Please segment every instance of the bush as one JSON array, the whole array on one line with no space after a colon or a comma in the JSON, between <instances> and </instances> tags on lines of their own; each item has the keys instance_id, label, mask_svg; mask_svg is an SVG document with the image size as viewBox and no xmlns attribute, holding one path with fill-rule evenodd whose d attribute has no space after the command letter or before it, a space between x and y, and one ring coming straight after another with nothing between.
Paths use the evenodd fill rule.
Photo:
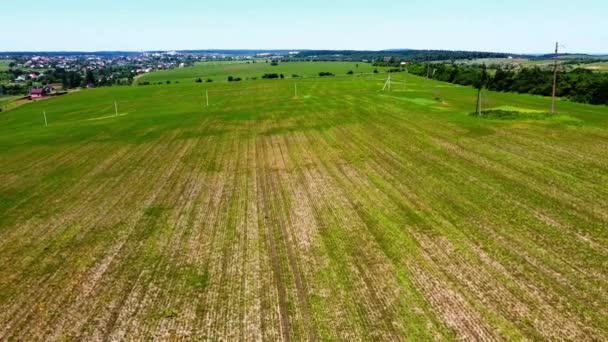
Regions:
<instances>
[{"instance_id":1,"label":"bush","mask_svg":"<svg viewBox=\"0 0 608 342\"><path fill-rule=\"evenodd\" d=\"M237 77L229 76L228 78L228 82L237 82L243 80L239 77Z\"/></svg>"},{"instance_id":2,"label":"bush","mask_svg":"<svg viewBox=\"0 0 608 342\"><path fill-rule=\"evenodd\" d=\"M544 112L525 112L502 110L496 110L490 110L482 111L481 114L475 113L471 113L470 116L473 116L486 119L505 120L515 120L519 119L530 120L543 120L554 116L550 113Z\"/></svg>"},{"instance_id":3,"label":"bush","mask_svg":"<svg viewBox=\"0 0 608 342\"><path fill-rule=\"evenodd\" d=\"M206 82L209 83L213 82L213 80L211 79L207 79Z\"/></svg>"},{"instance_id":4,"label":"bush","mask_svg":"<svg viewBox=\"0 0 608 342\"><path fill-rule=\"evenodd\" d=\"M378 69L374 69L373 72L374 74L378 74L378 72L379 74Z\"/></svg>"},{"instance_id":5,"label":"bush","mask_svg":"<svg viewBox=\"0 0 608 342\"><path fill-rule=\"evenodd\" d=\"M169 81L166 81L166 84L171 84L171 81L167 80Z\"/></svg>"},{"instance_id":6,"label":"bush","mask_svg":"<svg viewBox=\"0 0 608 342\"><path fill-rule=\"evenodd\" d=\"M320 72L319 75L321 77L330 76L334 76L334 74L330 72Z\"/></svg>"},{"instance_id":7,"label":"bush","mask_svg":"<svg viewBox=\"0 0 608 342\"><path fill-rule=\"evenodd\" d=\"M263 79L275 79L279 78L279 75L275 73L267 73L262 76Z\"/></svg>"},{"instance_id":8,"label":"bush","mask_svg":"<svg viewBox=\"0 0 608 342\"><path fill-rule=\"evenodd\" d=\"M199 78L194 81L197 83L201 83L204 81L200 78Z\"/></svg>"},{"instance_id":9,"label":"bush","mask_svg":"<svg viewBox=\"0 0 608 342\"><path fill-rule=\"evenodd\" d=\"M280 74L280 78L283 79L285 78L284 74Z\"/></svg>"},{"instance_id":10,"label":"bush","mask_svg":"<svg viewBox=\"0 0 608 342\"><path fill-rule=\"evenodd\" d=\"M347 75L353 75L354 73L355 72L351 70L347 72Z\"/></svg>"},{"instance_id":11,"label":"bush","mask_svg":"<svg viewBox=\"0 0 608 342\"><path fill-rule=\"evenodd\" d=\"M296 74L292 74L292 76L290 77L295 78L299 78L300 76Z\"/></svg>"}]
</instances>

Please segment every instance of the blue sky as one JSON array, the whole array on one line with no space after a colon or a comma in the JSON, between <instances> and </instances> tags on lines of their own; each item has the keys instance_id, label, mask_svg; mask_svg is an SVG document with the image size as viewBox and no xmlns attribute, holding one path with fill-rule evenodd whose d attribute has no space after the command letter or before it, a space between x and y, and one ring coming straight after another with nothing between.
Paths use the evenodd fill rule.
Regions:
<instances>
[{"instance_id":1,"label":"blue sky","mask_svg":"<svg viewBox=\"0 0 608 342\"><path fill-rule=\"evenodd\" d=\"M93 1L71 0L35 1L14 0L4 2L0 7L0 20L3 30L0 36L0 51L56 51L210 49L369 49L373 50L397 48L466 50L542 53L550 51L555 40L565 44L565 52L608 53L608 0L553 1L537 0L513 0L509 1L481 0L463 0L457 1L437 0L415 1L407 0L311 0L294 2L289 0L234 1L178 0L166 1L152 0L140 1L116 0Z\"/></svg>"}]
</instances>

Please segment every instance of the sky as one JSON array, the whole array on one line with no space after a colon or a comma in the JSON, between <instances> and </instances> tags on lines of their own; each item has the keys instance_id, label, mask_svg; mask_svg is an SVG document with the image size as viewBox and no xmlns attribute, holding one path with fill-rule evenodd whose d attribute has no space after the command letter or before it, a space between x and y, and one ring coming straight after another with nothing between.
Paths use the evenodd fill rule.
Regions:
<instances>
[{"instance_id":1,"label":"sky","mask_svg":"<svg viewBox=\"0 0 608 342\"><path fill-rule=\"evenodd\" d=\"M280 0L245 1L197 0L149 0L143 1L121 0L88 1L64 0L42 1L3 0L0 8L0 21L3 29L0 35L0 51L67 51L229 49L328 49L376 50L403 48L490 51L513 53L549 53L554 47L555 42L559 41L565 53L608 53L608 1L604 0L512 0L508 1L486 0L365 0L308 0L304 1Z\"/></svg>"}]
</instances>

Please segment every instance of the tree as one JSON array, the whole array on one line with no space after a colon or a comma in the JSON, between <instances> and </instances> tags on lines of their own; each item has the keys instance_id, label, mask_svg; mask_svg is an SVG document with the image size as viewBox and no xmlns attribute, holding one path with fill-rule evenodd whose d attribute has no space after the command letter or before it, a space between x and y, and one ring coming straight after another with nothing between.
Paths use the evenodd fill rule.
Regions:
<instances>
[{"instance_id":1,"label":"tree","mask_svg":"<svg viewBox=\"0 0 608 342\"><path fill-rule=\"evenodd\" d=\"M374 69L373 72L374 74L378 74L379 73L378 69Z\"/></svg>"},{"instance_id":2,"label":"tree","mask_svg":"<svg viewBox=\"0 0 608 342\"><path fill-rule=\"evenodd\" d=\"M91 69L87 69L85 75L85 81L86 85L96 85L96 81L93 73Z\"/></svg>"},{"instance_id":3,"label":"tree","mask_svg":"<svg viewBox=\"0 0 608 342\"><path fill-rule=\"evenodd\" d=\"M281 73L280 76L281 79L284 79L285 78L284 74Z\"/></svg>"},{"instance_id":4,"label":"tree","mask_svg":"<svg viewBox=\"0 0 608 342\"><path fill-rule=\"evenodd\" d=\"M195 80L195 83L201 83L204 81L200 78L199 78Z\"/></svg>"},{"instance_id":5,"label":"tree","mask_svg":"<svg viewBox=\"0 0 608 342\"><path fill-rule=\"evenodd\" d=\"M351 70L350 69L347 73L347 75L352 75L355 73Z\"/></svg>"}]
</instances>

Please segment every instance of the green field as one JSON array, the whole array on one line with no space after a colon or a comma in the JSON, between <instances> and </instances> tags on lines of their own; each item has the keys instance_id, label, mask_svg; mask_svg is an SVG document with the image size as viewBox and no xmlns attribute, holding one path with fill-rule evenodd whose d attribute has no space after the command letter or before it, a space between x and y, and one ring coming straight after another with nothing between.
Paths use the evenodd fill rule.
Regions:
<instances>
[{"instance_id":1,"label":"green field","mask_svg":"<svg viewBox=\"0 0 608 342\"><path fill-rule=\"evenodd\" d=\"M5 59L0 59L0 71L4 71L9 69L9 66L12 61L13 63L13 60Z\"/></svg>"},{"instance_id":2,"label":"green field","mask_svg":"<svg viewBox=\"0 0 608 342\"><path fill-rule=\"evenodd\" d=\"M337 76L346 76L347 72L352 71L357 74L366 73L371 73L375 68L370 64L366 63L344 62L281 62L278 66L273 66L263 60L257 60L256 63L238 62L240 63L228 62L205 62L197 63L194 67L161 71L143 75L138 80L139 83L148 81L152 83L170 81L178 81L184 83L189 83L194 82L198 77L204 80L211 79L214 81L226 81L228 76L239 77L243 79L256 77L260 78L267 73L275 73L279 74L283 73L285 77L290 78L295 74L301 77L308 77L317 76L321 72L332 72Z\"/></svg>"},{"instance_id":3,"label":"green field","mask_svg":"<svg viewBox=\"0 0 608 342\"><path fill-rule=\"evenodd\" d=\"M22 106L0 115L0 340L390 340L608 340L608 107L557 101L558 115L539 116L550 107L550 99L535 96L485 92L484 108L523 114L506 120L472 117L477 90L395 73L391 92L382 92L385 74L351 77L194 83L194 77L258 76L267 71L313 75L319 71L347 72L350 64L290 63L275 67L258 64L202 66L147 75L146 80L183 80L178 84L93 89ZM203 94L209 91L209 107Z\"/></svg>"},{"instance_id":4,"label":"green field","mask_svg":"<svg viewBox=\"0 0 608 342\"><path fill-rule=\"evenodd\" d=\"M599 63L594 63L585 65L584 67L591 70L596 71L604 71L604 72L608 71L608 62L597 62Z\"/></svg>"}]
</instances>

